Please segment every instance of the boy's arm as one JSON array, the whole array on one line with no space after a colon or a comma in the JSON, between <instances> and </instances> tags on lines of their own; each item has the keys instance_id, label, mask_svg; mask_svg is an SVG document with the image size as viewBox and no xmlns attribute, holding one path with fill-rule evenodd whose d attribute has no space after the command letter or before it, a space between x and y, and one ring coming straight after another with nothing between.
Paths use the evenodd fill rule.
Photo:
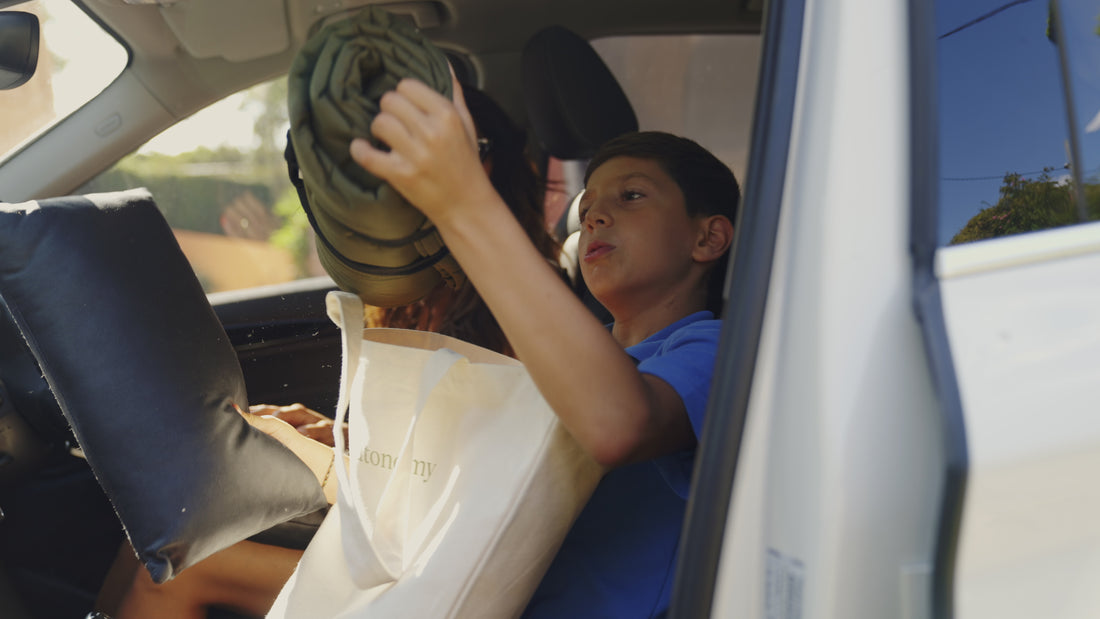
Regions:
<instances>
[{"instance_id":1,"label":"boy's arm","mask_svg":"<svg viewBox=\"0 0 1100 619\"><path fill-rule=\"evenodd\" d=\"M473 147L473 129L457 86L455 105L419 82L405 79L395 92L385 94L371 132L391 147L390 153L374 149L364 140L356 140L351 147L352 157L370 172L386 180L430 218L492 312L545 398L576 440L600 463L610 467L671 453L694 446L695 437L682 401L674 389L660 378L638 372L633 361L585 306L579 301L530 242L526 234L489 182Z\"/></svg>"}]
</instances>

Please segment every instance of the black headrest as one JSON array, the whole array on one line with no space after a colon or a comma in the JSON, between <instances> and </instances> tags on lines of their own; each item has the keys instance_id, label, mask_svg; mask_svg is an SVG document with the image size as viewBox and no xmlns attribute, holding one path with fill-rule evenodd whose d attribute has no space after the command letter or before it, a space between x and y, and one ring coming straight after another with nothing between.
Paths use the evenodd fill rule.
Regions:
<instances>
[{"instance_id":1,"label":"black headrest","mask_svg":"<svg viewBox=\"0 0 1100 619\"><path fill-rule=\"evenodd\" d=\"M326 506L316 477L291 451L250 426L234 409L248 406L243 376L236 354L171 231L146 190L0 205L0 299L22 337L22 343L35 361L139 555L156 582L163 582L200 559L276 524ZM3 377L16 383L26 376L28 385L8 383L9 390L41 392L41 378L24 372Z\"/></svg>"},{"instance_id":2,"label":"black headrest","mask_svg":"<svg viewBox=\"0 0 1100 619\"><path fill-rule=\"evenodd\" d=\"M550 155L563 160L590 158L601 144L612 138L638 129L637 119L628 99L615 78L598 54L586 40L562 26L550 26L536 33L525 45L522 57L522 79L529 120L537 137Z\"/></svg>"}]
</instances>

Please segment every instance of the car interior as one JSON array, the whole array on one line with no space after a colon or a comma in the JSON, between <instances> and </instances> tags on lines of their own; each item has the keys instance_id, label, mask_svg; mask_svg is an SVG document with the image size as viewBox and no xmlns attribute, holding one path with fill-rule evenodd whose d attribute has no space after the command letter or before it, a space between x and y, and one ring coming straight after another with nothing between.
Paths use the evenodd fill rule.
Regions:
<instances>
[{"instance_id":1,"label":"car interior","mask_svg":"<svg viewBox=\"0 0 1100 619\"><path fill-rule=\"evenodd\" d=\"M116 196L145 182L196 274L193 293L208 301L235 357L249 403L301 404L330 415L335 408L340 372L340 332L326 317L324 297L335 285L322 271L305 267L271 278L245 278L229 285L203 269L269 259L275 252L227 218L255 231L258 221L279 219L277 191L294 198L282 157L267 160L268 174L223 172L212 160L186 162L188 172L175 184L122 169L127 161L151 161L154 138L171 127L200 117L204 109L254 87L262 94L236 103L240 110L274 91L298 49L323 25L373 3L411 22L443 49L462 82L480 88L499 102L528 133L531 159L547 182L547 224L566 248L563 265L573 273L568 238L577 225L569 204L579 192L584 162L607 138L639 128L667 130L700 140L744 179L760 52L763 0L638 0L630 2L439 0L393 2L278 0L41 0L30 2L1 1L0 104L5 110L31 108L48 89L51 73L66 70L64 37L78 37L66 22L80 19L122 50L106 80L88 87L82 101L67 110L55 88L50 118L0 126L0 202L15 203L88 194ZM80 617L90 610L123 536L119 512L93 474L59 402L64 386L42 362L45 345L29 346L25 331L34 328L18 308L70 303L64 317L75 333L106 329L104 316L143 303L170 308L184 302L140 288L123 294L96 294L97 289L114 290L109 281L136 281L134 275L173 264L179 253L168 241L169 253L148 247L124 260L89 266L102 281L59 295L77 256L58 248L41 278L26 286L28 301L6 299L0 318L0 603L6 618ZM56 345L57 357L92 374L117 341L123 365L141 357L141 325L120 324L91 349L78 335ZM214 213L217 231L187 230L168 192L172 187L219 203L200 206ZM315 506L253 539L303 548L320 515ZM127 447L120 458L141 454L151 475L171 475L189 463L162 461L152 443ZM141 435L123 423L105 431L104 444ZM259 486L285 483L283 471L250 471ZM140 406L128 386L114 384L118 407ZM9 62L2 54L18 36L25 56ZM202 367L211 359L205 350L178 367ZM209 194L188 188L214 177L220 184ZM576 292L599 314L602 310L576 278ZM137 224L131 233L157 239L162 232ZM262 214L242 216L256 205L241 196L256 197ZM286 132L277 115L269 138ZM285 96L263 110L280 110ZM177 313L164 319L188 325ZM48 84L35 86L34 73ZM222 251L232 241L243 247ZM280 144L266 149L281 155ZM166 345L187 351L181 342Z\"/></svg>"}]
</instances>

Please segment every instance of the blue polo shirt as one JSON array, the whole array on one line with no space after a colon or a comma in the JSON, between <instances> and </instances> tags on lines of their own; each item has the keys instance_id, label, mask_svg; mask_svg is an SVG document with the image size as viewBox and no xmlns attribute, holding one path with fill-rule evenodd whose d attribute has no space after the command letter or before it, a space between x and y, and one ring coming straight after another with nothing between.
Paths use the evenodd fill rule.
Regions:
<instances>
[{"instance_id":1,"label":"blue polo shirt","mask_svg":"<svg viewBox=\"0 0 1100 619\"><path fill-rule=\"evenodd\" d=\"M529 619L629 619L654 617L668 609L676 564L677 549L692 473L694 449L672 455L615 469L606 475L573 526L522 617ZM683 401L697 438L701 432L709 393L721 322L705 311L689 315L625 351L637 360L639 371L659 377L673 387Z\"/></svg>"}]
</instances>

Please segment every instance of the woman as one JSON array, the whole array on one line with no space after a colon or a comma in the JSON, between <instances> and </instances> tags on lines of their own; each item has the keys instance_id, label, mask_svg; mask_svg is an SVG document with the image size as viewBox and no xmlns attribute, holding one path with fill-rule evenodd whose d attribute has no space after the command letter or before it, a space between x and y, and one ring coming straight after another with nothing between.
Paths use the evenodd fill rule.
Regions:
<instances>
[{"instance_id":1,"label":"woman","mask_svg":"<svg viewBox=\"0 0 1100 619\"><path fill-rule=\"evenodd\" d=\"M128 544L123 544L96 603L97 609L119 619L158 617L164 619L203 619L210 607L222 607L253 616L264 616L300 559L302 551L243 541L215 554L184 571L164 585L154 585L147 571L141 568ZM558 244L544 227L543 188L525 151L526 135L491 98L470 86L463 90L476 128L482 165L492 183L541 255L558 270ZM442 284L418 302L394 308L366 308L366 326L430 330L454 337L512 356L512 347L478 292L468 282L456 291ZM331 419L298 404L285 407L262 405L252 407L253 414L274 415L297 427L300 433L331 445ZM335 484L327 479L326 492L332 502Z\"/></svg>"}]
</instances>

